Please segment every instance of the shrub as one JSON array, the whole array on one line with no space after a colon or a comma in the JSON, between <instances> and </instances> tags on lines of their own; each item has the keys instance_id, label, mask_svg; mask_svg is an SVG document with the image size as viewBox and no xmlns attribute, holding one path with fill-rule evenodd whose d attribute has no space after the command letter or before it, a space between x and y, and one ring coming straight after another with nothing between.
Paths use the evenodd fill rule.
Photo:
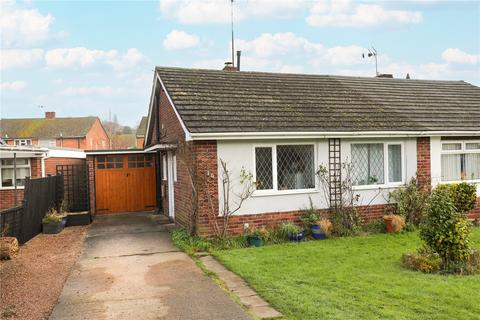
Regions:
<instances>
[{"instance_id":1,"label":"shrub","mask_svg":"<svg viewBox=\"0 0 480 320\"><path fill-rule=\"evenodd\" d=\"M475 184L471 184L464 182L460 183L448 184L443 184L439 185L436 189L441 190L447 192L451 200L457 211L462 214L466 214L475 207L477 196L477 188Z\"/></svg>"},{"instance_id":2,"label":"shrub","mask_svg":"<svg viewBox=\"0 0 480 320\"><path fill-rule=\"evenodd\" d=\"M283 239L288 239L289 235L296 234L300 232L300 228L296 225L293 223L282 223L279 229L280 231L281 236L282 234Z\"/></svg>"},{"instance_id":3,"label":"shrub","mask_svg":"<svg viewBox=\"0 0 480 320\"><path fill-rule=\"evenodd\" d=\"M51 208L47 213L42 220L43 225L44 224L55 223L59 223L63 218L63 216L57 212L57 210L53 208Z\"/></svg>"},{"instance_id":4,"label":"shrub","mask_svg":"<svg viewBox=\"0 0 480 320\"><path fill-rule=\"evenodd\" d=\"M328 238L332 233L333 225L331 221L327 219L322 219L317 222L317 223L321 228L322 230L326 235Z\"/></svg>"},{"instance_id":5,"label":"shrub","mask_svg":"<svg viewBox=\"0 0 480 320\"><path fill-rule=\"evenodd\" d=\"M189 254L192 254L196 252L205 251L209 251L212 249L212 245L209 241L198 236L192 236L184 229L179 229L173 231L171 235L173 243L182 250Z\"/></svg>"},{"instance_id":6,"label":"shrub","mask_svg":"<svg viewBox=\"0 0 480 320\"><path fill-rule=\"evenodd\" d=\"M308 209L304 209L302 215L300 219L304 224L306 228L308 228L312 225L315 225L320 218L319 213L318 215L317 210L313 204L313 200L309 197L309 201L310 205Z\"/></svg>"},{"instance_id":7,"label":"shrub","mask_svg":"<svg viewBox=\"0 0 480 320\"><path fill-rule=\"evenodd\" d=\"M388 215L386 215L383 217L384 221L385 221L389 220L391 225L393 228L393 230L392 231L396 233L402 231L405 225L405 219L403 216L392 214Z\"/></svg>"},{"instance_id":8,"label":"shrub","mask_svg":"<svg viewBox=\"0 0 480 320\"><path fill-rule=\"evenodd\" d=\"M425 210L429 194L426 192L417 188L417 182L415 178L413 178L403 187L395 190L389 193L389 202L394 204L394 213L405 217L407 223L417 226L422 222L425 212Z\"/></svg>"},{"instance_id":9,"label":"shrub","mask_svg":"<svg viewBox=\"0 0 480 320\"><path fill-rule=\"evenodd\" d=\"M430 199L426 212L425 220L420 229L420 238L425 241L427 247L438 254L442 260L442 266L445 270L452 263L465 261L469 258L471 251L469 240L470 232L470 224L465 216L457 213L448 192L443 188L439 188L434 190Z\"/></svg>"},{"instance_id":10,"label":"shrub","mask_svg":"<svg viewBox=\"0 0 480 320\"><path fill-rule=\"evenodd\" d=\"M441 264L441 260L438 254L430 253L412 253L408 254L403 254L402 259L402 264L407 268L412 270L419 271L426 273L434 273L439 271Z\"/></svg>"},{"instance_id":11,"label":"shrub","mask_svg":"<svg viewBox=\"0 0 480 320\"><path fill-rule=\"evenodd\" d=\"M385 224L383 220L381 219L378 219L371 221L363 225L362 226L362 231L372 234L383 233L387 232L386 231Z\"/></svg>"}]
</instances>

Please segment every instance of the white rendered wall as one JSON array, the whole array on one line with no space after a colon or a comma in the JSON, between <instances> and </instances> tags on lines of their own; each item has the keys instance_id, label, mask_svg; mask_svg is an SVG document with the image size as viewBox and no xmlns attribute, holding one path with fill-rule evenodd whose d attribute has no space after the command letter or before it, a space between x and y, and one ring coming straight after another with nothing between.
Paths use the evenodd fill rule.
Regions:
<instances>
[{"instance_id":1,"label":"white rendered wall","mask_svg":"<svg viewBox=\"0 0 480 320\"><path fill-rule=\"evenodd\" d=\"M298 144L298 143L315 144L315 165L316 169L321 164L328 166L328 140L322 139L320 140L283 140L271 141L267 140L217 141L217 152L218 158L226 161L232 180L232 192L231 196L232 202L237 198L232 193L240 193L239 175L242 168L253 173L254 169L254 146L273 143ZM244 202L242 207L236 214L249 214L273 212L297 211L308 207L310 196L317 208L327 208L328 206L317 180L317 187L315 191L298 193L294 190L288 191L273 191L266 195L255 194ZM380 140L362 139L343 139L341 144L342 162L350 162L350 145L351 141L360 142L403 142L404 177L407 181L416 174L416 138L406 138L404 139L384 139ZM367 188L363 187L355 192L360 195L361 204L385 204L388 197L388 192L394 189L390 187L375 187ZM221 206L223 195L219 190L219 205ZM221 188L221 171L219 166L219 189Z\"/></svg>"}]
</instances>

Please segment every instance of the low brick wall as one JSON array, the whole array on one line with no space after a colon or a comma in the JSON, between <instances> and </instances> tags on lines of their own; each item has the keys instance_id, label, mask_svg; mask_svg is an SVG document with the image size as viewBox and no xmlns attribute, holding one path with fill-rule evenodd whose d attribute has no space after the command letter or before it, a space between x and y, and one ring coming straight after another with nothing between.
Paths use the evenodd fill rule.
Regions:
<instances>
[{"instance_id":1,"label":"low brick wall","mask_svg":"<svg viewBox=\"0 0 480 320\"><path fill-rule=\"evenodd\" d=\"M24 189L17 189L16 191L13 189L3 189L5 190L0 190L0 199L1 197L0 206L0 211L3 210L11 208L15 206L15 191L17 195L17 206L22 204L22 202L24 198Z\"/></svg>"},{"instance_id":2,"label":"low brick wall","mask_svg":"<svg viewBox=\"0 0 480 320\"><path fill-rule=\"evenodd\" d=\"M475 208L469 212L468 217L472 219L480 218L480 197L477 198L477 199Z\"/></svg>"}]
</instances>

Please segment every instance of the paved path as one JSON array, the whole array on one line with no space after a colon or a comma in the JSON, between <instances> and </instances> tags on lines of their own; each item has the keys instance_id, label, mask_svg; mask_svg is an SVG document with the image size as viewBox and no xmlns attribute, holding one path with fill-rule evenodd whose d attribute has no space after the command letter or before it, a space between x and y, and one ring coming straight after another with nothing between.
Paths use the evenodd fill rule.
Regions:
<instances>
[{"instance_id":1,"label":"paved path","mask_svg":"<svg viewBox=\"0 0 480 320\"><path fill-rule=\"evenodd\" d=\"M58 302L49 319L131 319L135 320L148 319L197 319L248 320L249 318L240 306L232 300L229 296L198 268L192 260L172 244L164 226L151 221L147 213L98 216L89 230L82 254L68 278Z\"/></svg>"}]
</instances>

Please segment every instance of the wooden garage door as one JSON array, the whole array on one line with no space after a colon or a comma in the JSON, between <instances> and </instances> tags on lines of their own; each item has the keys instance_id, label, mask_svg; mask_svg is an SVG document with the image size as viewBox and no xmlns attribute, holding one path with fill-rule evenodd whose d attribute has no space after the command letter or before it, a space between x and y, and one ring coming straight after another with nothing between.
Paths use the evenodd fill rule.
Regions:
<instances>
[{"instance_id":1,"label":"wooden garage door","mask_svg":"<svg viewBox=\"0 0 480 320\"><path fill-rule=\"evenodd\" d=\"M95 182L96 212L100 214L106 213L146 211L153 210L156 205L156 179L155 164L153 154L131 154L129 155L105 155L96 157Z\"/></svg>"}]
</instances>

